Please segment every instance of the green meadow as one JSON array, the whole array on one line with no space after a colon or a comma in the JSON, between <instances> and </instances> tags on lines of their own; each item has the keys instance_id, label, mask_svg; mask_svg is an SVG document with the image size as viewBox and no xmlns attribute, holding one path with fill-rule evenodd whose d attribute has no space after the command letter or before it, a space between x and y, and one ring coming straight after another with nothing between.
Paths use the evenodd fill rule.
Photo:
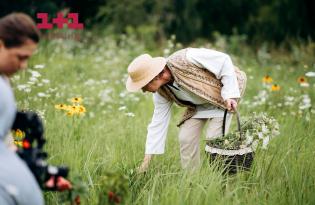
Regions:
<instances>
[{"instance_id":1,"label":"green meadow","mask_svg":"<svg viewBox=\"0 0 315 205\"><path fill-rule=\"evenodd\" d=\"M35 110L43 117L47 142L45 148L49 155L48 162L54 165L67 165L70 169L69 180L79 176L88 189L87 194L81 197L81 204L94 205L109 204L108 193L113 192L119 196L120 204L188 204L259 204L264 205L315 204L315 134L315 91L315 79L311 72L315 72L315 42L306 43L294 42L290 44L276 47L265 43L255 47L247 45L240 36L225 37L219 35L212 41L198 40L188 45L181 45L174 36L164 42L142 41L131 35L112 36L108 35L98 36L89 32L81 34L81 40L61 39L43 40L40 44L38 51L30 61L27 70L21 72L11 79L19 109ZM169 128L165 154L156 156L146 174L137 174L136 169L143 159L147 128L154 110L151 93L128 93L125 88L125 82L127 78L127 67L133 58L143 53L149 53L154 56L165 56L182 47L203 47L215 49L229 54L235 64L247 73L248 80L246 92L239 106L241 117L249 116L256 112L265 112L276 119L280 125L280 135L270 141L267 149L257 150L251 170L233 175L225 175L217 163L209 163L205 153L201 151L203 162L202 169L192 173L181 170L180 162L177 124L184 109L173 105L171 123ZM64 110L57 109L58 105L72 105L70 98L82 98L80 105L86 109L80 114L70 113ZM69 204L60 201L61 193L45 192L46 204ZM272 83L262 83L265 76L272 77ZM205 144L203 135L200 145L203 151ZM275 91L271 90L272 85L281 86ZM234 118L231 130L236 128Z\"/></svg>"}]
</instances>

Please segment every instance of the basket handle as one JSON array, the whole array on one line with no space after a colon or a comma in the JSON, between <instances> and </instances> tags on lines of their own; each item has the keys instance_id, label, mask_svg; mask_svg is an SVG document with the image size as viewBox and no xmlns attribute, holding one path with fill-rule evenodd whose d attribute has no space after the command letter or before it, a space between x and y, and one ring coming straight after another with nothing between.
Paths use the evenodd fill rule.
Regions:
<instances>
[{"instance_id":1,"label":"basket handle","mask_svg":"<svg viewBox=\"0 0 315 205\"><path fill-rule=\"evenodd\" d=\"M236 114L237 118L237 122L238 130L240 134L240 139L242 136L240 121L240 117L239 113L236 108L233 108ZM223 121L222 132L223 136L222 134L223 138L225 135L226 119L228 110L226 109L225 109Z\"/></svg>"}]
</instances>

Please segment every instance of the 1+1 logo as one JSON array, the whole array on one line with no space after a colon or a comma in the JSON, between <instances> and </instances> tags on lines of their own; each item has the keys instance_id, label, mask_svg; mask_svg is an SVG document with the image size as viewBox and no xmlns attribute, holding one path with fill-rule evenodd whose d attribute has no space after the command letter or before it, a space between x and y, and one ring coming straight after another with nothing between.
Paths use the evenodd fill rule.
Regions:
<instances>
[{"instance_id":1,"label":"1+1 logo","mask_svg":"<svg viewBox=\"0 0 315 205\"><path fill-rule=\"evenodd\" d=\"M52 29L54 24L58 26L56 27L61 30L66 23L69 29L82 29L84 28L84 24L83 23L79 23L78 17L79 17L78 13L69 13L67 16L67 18L64 17L63 13L59 12L61 13L57 13L57 17L52 19L52 23L49 23L48 20L48 13L37 13L37 18L42 20L41 23L37 24L37 28L42 29ZM69 20L72 20L70 23Z\"/></svg>"}]
</instances>

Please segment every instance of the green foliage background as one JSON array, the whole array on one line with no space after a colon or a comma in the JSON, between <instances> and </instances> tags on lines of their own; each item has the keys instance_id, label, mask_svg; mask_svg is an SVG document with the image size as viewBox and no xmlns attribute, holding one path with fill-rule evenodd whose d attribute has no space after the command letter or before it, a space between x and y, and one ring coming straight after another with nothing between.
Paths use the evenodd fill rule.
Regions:
<instances>
[{"instance_id":1,"label":"green foliage background","mask_svg":"<svg viewBox=\"0 0 315 205\"><path fill-rule=\"evenodd\" d=\"M144 35L153 35L157 41L169 36L174 33L181 42L190 42L198 38L213 39L213 33L218 32L225 35L238 34L245 34L251 42L271 41L279 43L289 39L296 38L305 40L315 37L315 2L311 0L267 0L265 1L257 0L166 0L162 1L154 0L83 0L2 0L0 3L0 16L13 11L22 11L31 15L36 19L36 12L48 12L51 18L55 17L56 13L66 8L71 12L78 12L81 21L85 22L87 28L97 27L103 29L111 31L117 34L125 33L132 28Z\"/></svg>"}]
</instances>

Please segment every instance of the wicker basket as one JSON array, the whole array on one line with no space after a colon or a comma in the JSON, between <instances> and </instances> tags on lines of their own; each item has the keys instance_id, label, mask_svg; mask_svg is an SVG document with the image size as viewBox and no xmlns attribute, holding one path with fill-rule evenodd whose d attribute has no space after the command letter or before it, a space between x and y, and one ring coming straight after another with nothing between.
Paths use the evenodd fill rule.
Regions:
<instances>
[{"instance_id":1,"label":"wicker basket","mask_svg":"<svg viewBox=\"0 0 315 205\"><path fill-rule=\"evenodd\" d=\"M224 172L226 172L230 174L235 174L239 170L249 170L252 164L254 156L254 153L251 147L241 148L243 149L234 150L222 149L214 147L207 143L205 148L205 152L206 152L209 158L210 163L218 160L224 168ZM235 111L237 118L238 131L239 131L241 138L241 131L240 118L239 114L236 109ZM223 138L225 135L225 126L226 122L227 110L225 110L222 130Z\"/></svg>"}]
</instances>

